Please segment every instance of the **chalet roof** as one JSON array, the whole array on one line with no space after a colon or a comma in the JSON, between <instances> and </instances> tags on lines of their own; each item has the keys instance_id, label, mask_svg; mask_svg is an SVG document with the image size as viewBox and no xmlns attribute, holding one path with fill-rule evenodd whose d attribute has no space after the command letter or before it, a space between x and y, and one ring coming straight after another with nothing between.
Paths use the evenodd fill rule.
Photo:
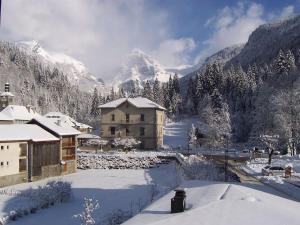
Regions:
<instances>
[{"instance_id":1,"label":"chalet roof","mask_svg":"<svg viewBox=\"0 0 300 225\"><path fill-rule=\"evenodd\" d=\"M17 105L9 105L0 112L0 120L21 120L28 121L32 119L33 118L41 116L31 108L23 106Z\"/></svg>"},{"instance_id":2,"label":"chalet roof","mask_svg":"<svg viewBox=\"0 0 300 225\"><path fill-rule=\"evenodd\" d=\"M14 97L14 95L10 92L2 92L1 94L0 92L0 97L6 97L6 96L10 97Z\"/></svg>"},{"instance_id":3,"label":"chalet roof","mask_svg":"<svg viewBox=\"0 0 300 225\"><path fill-rule=\"evenodd\" d=\"M35 121L43 126L47 128L55 133L60 136L73 135L77 135L82 133L75 129L74 128L65 126L65 127L59 125L59 123L57 123L53 122L53 120L43 117L37 117L39 118L34 118L28 123L31 123Z\"/></svg>"},{"instance_id":4,"label":"chalet roof","mask_svg":"<svg viewBox=\"0 0 300 225\"><path fill-rule=\"evenodd\" d=\"M123 103L127 101L133 105L138 108L152 108L157 109L166 110L165 108L154 102L146 98L140 97L136 97L138 98L121 98L107 103L99 106L99 108L116 108Z\"/></svg>"},{"instance_id":5,"label":"chalet roof","mask_svg":"<svg viewBox=\"0 0 300 225\"><path fill-rule=\"evenodd\" d=\"M27 141L31 140L35 142L48 141L58 141L59 139L54 136L50 133L38 126L33 124L11 124L9 125L0 125L0 141Z\"/></svg>"},{"instance_id":6,"label":"chalet roof","mask_svg":"<svg viewBox=\"0 0 300 225\"><path fill-rule=\"evenodd\" d=\"M81 123L78 122L72 118L60 112L50 112L43 116L46 117L46 118L51 120L55 123L60 123L60 126L67 127L80 128L85 129L92 128L91 126Z\"/></svg>"}]
</instances>

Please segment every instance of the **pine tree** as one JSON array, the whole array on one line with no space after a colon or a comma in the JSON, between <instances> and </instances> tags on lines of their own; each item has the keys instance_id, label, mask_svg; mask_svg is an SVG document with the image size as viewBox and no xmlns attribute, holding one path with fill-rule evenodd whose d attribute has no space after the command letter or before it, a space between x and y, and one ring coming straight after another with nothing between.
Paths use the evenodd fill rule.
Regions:
<instances>
[{"instance_id":1,"label":"pine tree","mask_svg":"<svg viewBox=\"0 0 300 225\"><path fill-rule=\"evenodd\" d=\"M287 61L283 51L282 52L281 48L276 58L275 59L274 65L274 69L277 74L287 74L288 70L287 65Z\"/></svg>"},{"instance_id":2,"label":"pine tree","mask_svg":"<svg viewBox=\"0 0 300 225\"><path fill-rule=\"evenodd\" d=\"M92 100L91 112L90 113L94 118L98 117L100 114L99 108L100 102L99 96L97 88L94 88L94 90Z\"/></svg>"},{"instance_id":3,"label":"pine tree","mask_svg":"<svg viewBox=\"0 0 300 225\"><path fill-rule=\"evenodd\" d=\"M160 87L160 83L157 78L156 78L153 85L153 101L161 105L163 104L162 96L162 92Z\"/></svg>"},{"instance_id":4,"label":"pine tree","mask_svg":"<svg viewBox=\"0 0 300 225\"><path fill-rule=\"evenodd\" d=\"M147 98L151 100L153 100L153 95L151 86L149 81L147 80L144 86L144 91L143 89L142 97Z\"/></svg>"},{"instance_id":5,"label":"pine tree","mask_svg":"<svg viewBox=\"0 0 300 225\"><path fill-rule=\"evenodd\" d=\"M180 94L180 88L178 76L179 75L175 74L173 80L173 87L176 93Z\"/></svg>"},{"instance_id":6,"label":"pine tree","mask_svg":"<svg viewBox=\"0 0 300 225\"><path fill-rule=\"evenodd\" d=\"M295 58L292 52L290 51L292 50L288 50L286 56L286 63L287 61L286 66L288 71L294 71L296 69Z\"/></svg>"}]
</instances>

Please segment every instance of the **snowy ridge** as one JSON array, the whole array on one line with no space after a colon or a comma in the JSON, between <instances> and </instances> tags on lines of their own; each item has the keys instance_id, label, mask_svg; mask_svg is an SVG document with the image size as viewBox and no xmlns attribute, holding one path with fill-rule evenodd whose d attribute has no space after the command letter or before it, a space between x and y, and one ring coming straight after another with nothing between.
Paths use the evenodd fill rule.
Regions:
<instances>
[{"instance_id":1,"label":"snowy ridge","mask_svg":"<svg viewBox=\"0 0 300 225\"><path fill-rule=\"evenodd\" d=\"M132 88L133 86L142 88L144 82L148 80L153 82L156 78L161 82L167 82L170 76L174 76L176 74L173 72L169 72L163 68L164 67L151 57L140 50L135 49L128 55L122 64L113 81L114 86L115 90L121 87L128 90Z\"/></svg>"},{"instance_id":2,"label":"snowy ridge","mask_svg":"<svg viewBox=\"0 0 300 225\"><path fill-rule=\"evenodd\" d=\"M37 56L42 62L46 64L52 68L58 68L62 72L67 75L70 82L75 85L79 85L79 87L82 91L86 91L91 92L96 86L99 90L103 90L104 86L104 82L100 79L98 79L90 73L86 66L81 62L65 54L60 53L50 52L41 47L41 45L36 41L26 41L22 42L17 42L15 45L28 54Z\"/></svg>"}]
</instances>

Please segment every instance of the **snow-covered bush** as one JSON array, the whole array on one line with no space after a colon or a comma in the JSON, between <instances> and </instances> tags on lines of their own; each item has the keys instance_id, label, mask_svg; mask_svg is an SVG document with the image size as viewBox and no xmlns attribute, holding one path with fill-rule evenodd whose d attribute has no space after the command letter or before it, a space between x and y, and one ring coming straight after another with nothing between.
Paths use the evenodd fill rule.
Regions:
<instances>
[{"instance_id":1,"label":"snow-covered bush","mask_svg":"<svg viewBox=\"0 0 300 225\"><path fill-rule=\"evenodd\" d=\"M102 150L103 146L106 146L108 143L108 141L103 139L92 139L86 142L88 143L84 144L87 146L93 146L97 152L98 149Z\"/></svg>"},{"instance_id":2,"label":"snow-covered bush","mask_svg":"<svg viewBox=\"0 0 300 225\"><path fill-rule=\"evenodd\" d=\"M141 143L140 141L132 137L127 137L123 138L115 138L112 143L114 146L118 147L122 147L124 151L129 151L134 147Z\"/></svg>"},{"instance_id":3,"label":"snow-covered bush","mask_svg":"<svg viewBox=\"0 0 300 225\"><path fill-rule=\"evenodd\" d=\"M81 225L92 225L96 224L96 223L92 215L94 211L98 209L100 207L99 204L98 200L95 200L91 198L84 198L83 209L83 210L81 213L74 216L75 218L79 218L81 223Z\"/></svg>"},{"instance_id":4,"label":"snow-covered bush","mask_svg":"<svg viewBox=\"0 0 300 225\"><path fill-rule=\"evenodd\" d=\"M12 210L6 215L0 217L0 225L8 223L9 221L13 221L18 219L31 213L36 213L40 209L48 208L48 207L57 203L66 202L70 201L72 194L71 183L62 181L49 181L47 184L34 188L18 191L7 190L3 192L9 194L7 195L13 196L18 200L20 200L20 204L18 204L18 208Z\"/></svg>"}]
</instances>

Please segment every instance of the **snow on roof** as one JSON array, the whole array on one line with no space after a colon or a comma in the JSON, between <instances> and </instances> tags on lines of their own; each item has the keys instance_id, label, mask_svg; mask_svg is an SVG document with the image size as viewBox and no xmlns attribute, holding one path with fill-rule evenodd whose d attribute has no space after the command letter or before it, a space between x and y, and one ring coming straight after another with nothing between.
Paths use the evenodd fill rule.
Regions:
<instances>
[{"instance_id":1,"label":"snow on roof","mask_svg":"<svg viewBox=\"0 0 300 225\"><path fill-rule=\"evenodd\" d=\"M186 181L182 186L187 188L187 198L186 203L187 209L185 212L172 214L170 213L171 205L171 199L175 194L173 191L153 203L136 216L123 223L123 225L170 225L181 225L185 224L194 225L204 224L209 225L219 224L226 225L258 225L271 224L275 225L285 224L287 220L289 225L295 225L299 224L299 216L300 204L297 202L284 197L279 193L267 186L263 185L244 184L234 183L229 184L219 182L199 181Z\"/></svg>"},{"instance_id":2,"label":"snow on roof","mask_svg":"<svg viewBox=\"0 0 300 225\"><path fill-rule=\"evenodd\" d=\"M0 120L19 120L28 121L32 119L32 118L39 117L40 115L32 109L33 108L17 105L9 105L0 112Z\"/></svg>"},{"instance_id":3,"label":"snow on roof","mask_svg":"<svg viewBox=\"0 0 300 225\"><path fill-rule=\"evenodd\" d=\"M165 108L154 102L146 98L140 97L136 97L138 98L121 98L107 103L99 106L99 108L115 108L122 104L123 103L127 101L133 105L138 108L154 108L163 110L167 110Z\"/></svg>"},{"instance_id":4,"label":"snow on roof","mask_svg":"<svg viewBox=\"0 0 300 225\"><path fill-rule=\"evenodd\" d=\"M43 116L46 117L46 118L51 120L55 123L60 123L60 126L67 127L79 128L84 129L92 128L91 126L81 123L78 122L72 118L60 112L50 112Z\"/></svg>"},{"instance_id":5,"label":"snow on roof","mask_svg":"<svg viewBox=\"0 0 300 225\"><path fill-rule=\"evenodd\" d=\"M51 130L55 133L59 135L59 136L72 135L77 135L82 133L72 127L66 126L64 127L54 122L53 121L53 120L43 117L37 117L39 118L34 118L30 121L28 122L30 123L33 121L37 121L37 122L45 127L46 127Z\"/></svg>"},{"instance_id":6,"label":"snow on roof","mask_svg":"<svg viewBox=\"0 0 300 225\"><path fill-rule=\"evenodd\" d=\"M14 97L14 95L10 92L2 92L0 95L0 97L6 97L6 96L10 97Z\"/></svg>"},{"instance_id":7,"label":"snow on roof","mask_svg":"<svg viewBox=\"0 0 300 225\"><path fill-rule=\"evenodd\" d=\"M31 140L35 142L46 141L56 141L60 140L45 130L38 126L33 124L12 124L10 125L0 125L0 141L27 141Z\"/></svg>"}]
</instances>

